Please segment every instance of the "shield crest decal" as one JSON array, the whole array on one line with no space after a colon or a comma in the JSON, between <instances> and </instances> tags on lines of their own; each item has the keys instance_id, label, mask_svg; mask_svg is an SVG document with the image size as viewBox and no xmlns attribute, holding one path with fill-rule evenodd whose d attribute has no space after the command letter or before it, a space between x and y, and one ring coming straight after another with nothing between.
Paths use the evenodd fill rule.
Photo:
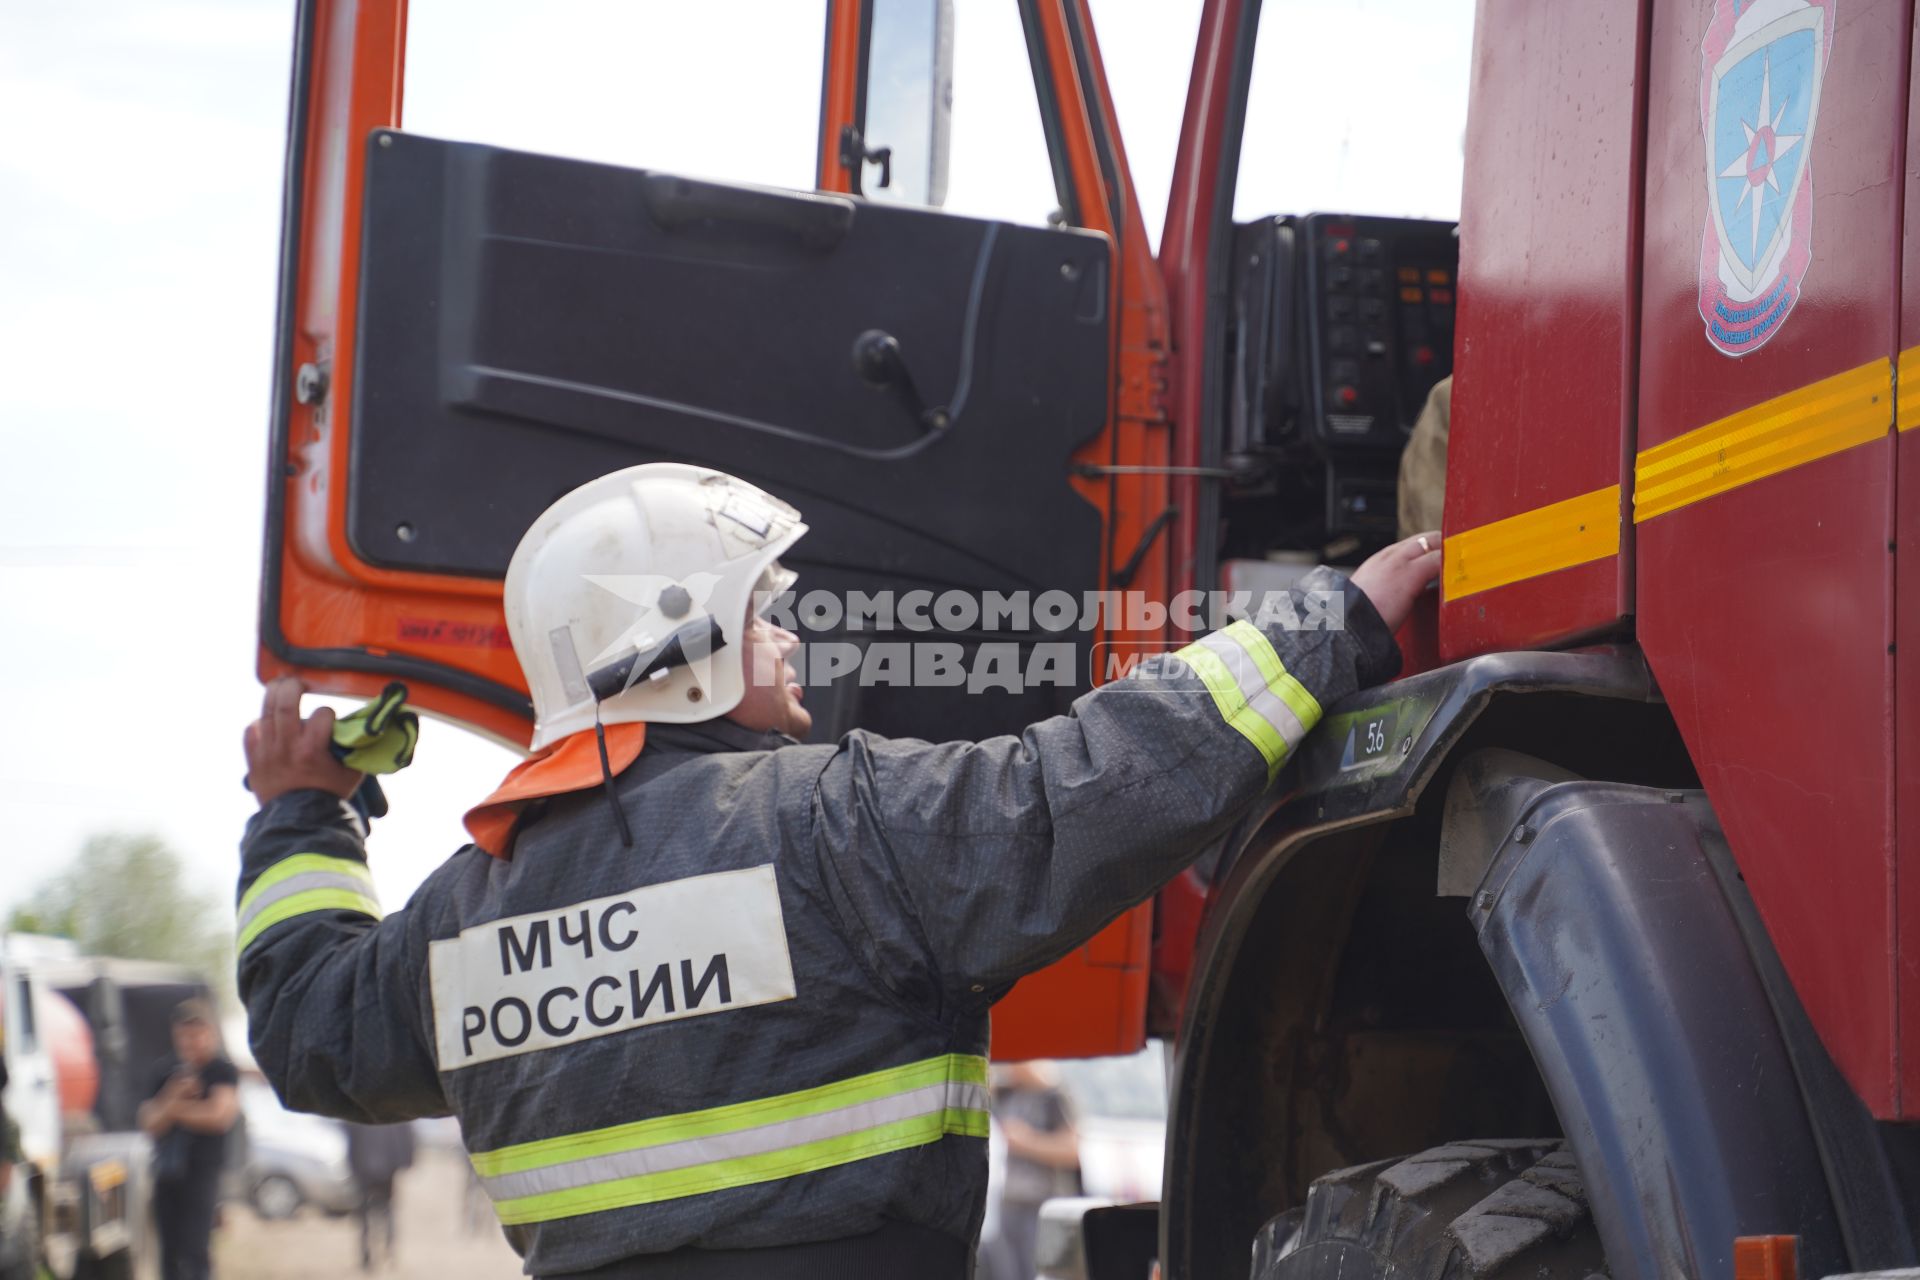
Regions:
<instances>
[{"instance_id":1,"label":"shield crest decal","mask_svg":"<svg viewBox=\"0 0 1920 1280\"><path fill-rule=\"evenodd\" d=\"M1726 356L1743 356L1759 348L1778 333L1798 298L1812 255L1813 178L1812 155L1822 82L1830 54L1835 0L1717 0L1703 44L1701 90L1708 209L1699 272L1699 307L1709 342Z\"/></svg>"}]
</instances>

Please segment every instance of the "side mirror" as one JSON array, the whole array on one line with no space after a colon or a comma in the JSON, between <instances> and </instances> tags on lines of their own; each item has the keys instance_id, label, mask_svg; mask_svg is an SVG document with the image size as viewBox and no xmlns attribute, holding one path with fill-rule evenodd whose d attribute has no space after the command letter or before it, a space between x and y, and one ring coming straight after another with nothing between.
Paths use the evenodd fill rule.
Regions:
<instances>
[{"instance_id":1,"label":"side mirror","mask_svg":"<svg viewBox=\"0 0 1920 1280\"><path fill-rule=\"evenodd\" d=\"M871 0L864 77L864 136L851 139L847 164L858 167L860 192L871 199L938 207L943 203L947 184L951 125L953 17L952 0Z\"/></svg>"}]
</instances>

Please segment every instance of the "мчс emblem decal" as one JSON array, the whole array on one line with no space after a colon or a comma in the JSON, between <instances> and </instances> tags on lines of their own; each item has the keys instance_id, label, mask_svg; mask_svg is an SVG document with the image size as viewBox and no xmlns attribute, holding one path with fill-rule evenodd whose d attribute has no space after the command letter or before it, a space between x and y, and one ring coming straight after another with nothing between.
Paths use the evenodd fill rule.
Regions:
<instances>
[{"instance_id":1,"label":"\u043c\u0447\u0441 emblem decal","mask_svg":"<svg viewBox=\"0 0 1920 1280\"><path fill-rule=\"evenodd\" d=\"M1725 355L1742 356L1758 349L1779 332L1796 302L1812 257L1813 183L1811 160L1822 82L1831 49L1835 0L1717 0L1703 44L1701 89L1708 203L1699 274L1699 307L1710 343Z\"/></svg>"}]
</instances>

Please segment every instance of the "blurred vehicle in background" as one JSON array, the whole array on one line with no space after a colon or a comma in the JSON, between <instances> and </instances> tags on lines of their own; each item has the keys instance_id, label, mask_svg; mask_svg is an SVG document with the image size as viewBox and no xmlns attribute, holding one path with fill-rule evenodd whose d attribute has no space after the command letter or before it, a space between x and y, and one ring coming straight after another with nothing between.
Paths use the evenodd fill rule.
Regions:
<instances>
[{"instance_id":1,"label":"blurred vehicle in background","mask_svg":"<svg viewBox=\"0 0 1920 1280\"><path fill-rule=\"evenodd\" d=\"M1122 1204L1158 1200L1161 1190L1166 1135L1168 1085L1163 1044L1155 1040L1139 1053L1130 1056L1058 1061L1062 1089L1070 1099L1079 1140L1082 1194Z\"/></svg>"},{"instance_id":2,"label":"blurred vehicle in background","mask_svg":"<svg viewBox=\"0 0 1920 1280\"><path fill-rule=\"evenodd\" d=\"M240 1086L240 1097L250 1139L246 1163L229 1173L227 1197L246 1202L262 1219L277 1221L291 1218L309 1205L330 1216L343 1216L353 1211L357 1194L348 1164L345 1133L336 1121L286 1110L263 1079L246 1075Z\"/></svg>"},{"instance_id":3,"label":"blurred vehicle in background","mask_svg":"<svg viewBox=\"0 0 1920 1280\"><path fill-rule=\"evenodd\" d=\"M12 1161L9 1153L0 1147L0 1159L8 1159L8 1175L0 1192L0 1280L34 1280L37 1273L38 1251L38 1226L29 1190L26 1165Z\"/></svg>"},{"instance_id":4,"label":"blurred vehicle in background","mask_svg":"<svg viewBox=\"0 0 1920 1280\"><path fill-rule=\"evenodd\" d=\"M451 1116L443 1116L413 1121L416 1139L422 1149L446 1152L456 1156L464 1162L467 1158L467 1152L462 1140L459 1122Z\"/></svg>"},{"instance_id":5,"label":"blurred vehicle in background","mask_svg":"<svg viewBox=\"0 0 1920 1280\"><path fill-rule=\"evenodd\" d=\"M1049 1066L1068 1102L1079 1151L1079 1196L1057 1196L1043 1206L1037 1255L1041 1275L1083 1276L1085 1272L1079 1237L1079 1220L1090 1208L1156 1201L1161 1193L1166 1133L1168 1082L1164 1042L1152 1039L1144 1050L1132 1055L1056 1061ZM982 1227L980 1257L994 1260L1005 1176L1005 1141L997 1115L990 1138L988 1210ZM982 1276L992 1269L983 1263Z\"/></svg>"},{"instance_id":6,"label":"blurred vehicle in background","mask_svg":"<svg viewBox=\"0 0 1920 1280\"><path fill-rule=\"evenodd\" d=\"M9 1078L4 1105L18 1128L23 1162L16 1168L3 1222L14 1252L31 1257L55 1280L138 1279L157 1274L157 1242L151 1219L151 1143L134 1121L149 1072L171 1047L171 1012L185 999L211 997L204 975L177 965L84 955L68 940L14 932L0 938L0 1005L4 1005L4 1052Z\"/></svg>"}]
</instances>

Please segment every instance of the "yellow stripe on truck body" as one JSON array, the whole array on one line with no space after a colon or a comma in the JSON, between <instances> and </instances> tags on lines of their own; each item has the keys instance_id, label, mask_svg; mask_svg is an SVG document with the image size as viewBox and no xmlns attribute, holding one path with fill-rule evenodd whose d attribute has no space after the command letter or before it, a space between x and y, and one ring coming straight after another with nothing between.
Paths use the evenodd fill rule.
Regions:
<instances>
[{"instance_id":1,"label":"yellow stripe on truck body","mask_svg":"<svg viewBox=\"0 0 1920 1280\"><path fill-rule=\"evenodd\" d=\"M1642 522L1877 439L1895 425L1903 432L1920 424L1920 347L1901 352L1897 364L1877 360L1755 405L1639 452L1635 461L1632 519ZM1620 546L1620 486L1612 485L1450 535L1445 539L1444 596L1448 601L1619 554Z\"/></svg>"},{"instance_id":2,"label":"yellow stripe on truck body","mask_svg":"<svg viewBox=\"0 0 1920 1280\"><path fill-rule=\"evenodd\" d=\"M1893 366L1888 360L1878 360L1736 413L1638 453L1635 472L1635 522L1641 522L1884 436L1893 420Z\"/></svg>"},{"instance_id":3,"label":"yellow stripe on truck body","mask_svg":"<svg viewBox=\"0 0 1920 1280\"><path fill-rule=\"evenodd\" d=\"M1445 599L1453 600L1499 586L1617 555L1620 541L1620 486L1613 485L1478 527L1444 539L1443 586Z\"/></svg>"}]
</instances>

